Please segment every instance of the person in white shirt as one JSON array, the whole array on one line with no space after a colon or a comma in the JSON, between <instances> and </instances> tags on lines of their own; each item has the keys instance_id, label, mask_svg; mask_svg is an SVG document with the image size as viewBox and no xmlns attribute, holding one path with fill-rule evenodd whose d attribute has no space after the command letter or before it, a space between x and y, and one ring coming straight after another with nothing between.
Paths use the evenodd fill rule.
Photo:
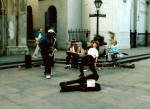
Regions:
<instances>
[{"instance_id":1,"label":"person in white shirt","mask_svg":"<svg viewBox=\"0 0 150 109\"><path fill-rule=\"evenodd\" d=\"M32 56L34 58L36 58L38 55L40 49L39 44L39 42L42 36L42 31L44 30L40 29L38 30L40 31L36 32L35 36L36 46L35 50Z\"/></svg>"},{"instance_id":2,"label":"person in white shirt","mask_svg":"<svg viewBox=\"0 0 150 109\"><path fill-rule=\"evenodd\" d=\"M89 66L90 70L94 73L92 74L96 74L97 76L97 72L95 68L96 66L97 61L98 63L98 56L99 56L97 48L97 46L100 44L96 41L94 41L93 44L93 48L90 48L88 51L88 52L87 56L83 57L80 67L80 75L78 76L83 77L84 77L84 71L83 73L84 66Z\"/></svg>"}]
</instances>

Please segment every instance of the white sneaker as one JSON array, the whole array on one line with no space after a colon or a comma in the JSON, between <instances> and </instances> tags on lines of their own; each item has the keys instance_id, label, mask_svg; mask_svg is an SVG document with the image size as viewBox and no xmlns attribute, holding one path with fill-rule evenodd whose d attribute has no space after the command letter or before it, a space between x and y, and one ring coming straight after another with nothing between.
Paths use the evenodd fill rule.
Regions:
<instances>
[{"instance_id":1,"label":"white sneaker","mask_svg":"<svg viewBox=\"0 0 150 109\"><path fill-rule=\"evenodd\" d=\"M68 69L66 68L71 68L71 65L69 64L67 64L65 68Z\"/></svg>"},{"instance_id":2,"label":"white sneaker","mask_svg":"<svg viewBox=\"0 0 150 109\"><path fill-rule=\"evenodd\" d=\"M54 74L52 73L49 75L54 76Z\"/></svg>"},{"instance_id":3,"label":"white sneaker","mask_svg":"<svg viewBox=\"0 0 150 109\"><path fill-rule=\"evenodd\" d=\"M46 79L50 79L52 77L50 75L46 75Z\"/></svg>"},{"instance_id":4,"label":"white sneaker","mask_svg":"<svg viewBox=\"0 0 150 109\"><path fill-rule=\"evenodd\" d=\"M98 70L101 71L103 69L99 67L98 66Z\"/></svg>"},{"instance_id":5,"label":"white sneaker","mask_svg":"<svg viewBox=\"0 0 150 109\"><path fill-rule=\"evenodd\" d=\"M66 67L71 67L71 65L69 64L67 64Z\"/></svg>"},{"instance_id":6,"label":"white sneaker","mask_svg":"<svg viewBox=\"0 0 150 109\"><path fill-rule=\"evenodd\" d=\"M32 56L32 58L39 58L36 56Z\"/></svg>"},{"instance_id":7,"label":"white sneaker","mask_svg":"<svg viewBox=\"0 0 150 109\"><path fill-rule=\"evenodd\" d=\"M86 69L82 70L85 72L88 70Z\"/></svg>"}]
</instances>

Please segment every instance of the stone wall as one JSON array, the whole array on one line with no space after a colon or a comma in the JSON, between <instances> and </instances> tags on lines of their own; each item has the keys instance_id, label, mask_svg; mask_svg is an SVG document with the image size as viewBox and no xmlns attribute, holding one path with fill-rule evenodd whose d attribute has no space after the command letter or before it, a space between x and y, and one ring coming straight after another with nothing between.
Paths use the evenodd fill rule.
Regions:
<instances>
[{"instance_id":1,"label":"stone wall","mask_svg":"<svg viewBox=\"0 0 150 109\"><path fill-rule=\"evenodd\" d=\"M68 35L67 37L68 33L67 28L68 24L67 11L67 0L45 0L43 1L39 1L39 7L40 7L38 11L39 12L38 15L39 15L38 19L39 23L38 21L39 24L38 24L41 29L42 27L45 31L45 12L47 12L49 7L51 6L55 6L56 7L57 15L57 34L56 32L57 45L59 49L65 49L66 47L67 40L68 38L67 39Z\"/></svg>"},{"instance_id":2,"label":"stone wall","mask_svg":"<svg viewBox=\"0 0 150 109\"><path fill-rule=\"evenodd\" d=\"M6 50L6 6L5 8L4 4L1 3L1 0L0 1L0 55L4 55Z\"/></svg>"},{"instance_id":3,"label":"stone wall","mask_svg":"<svg viewBox=\"0 0 150 109\"><path fill-rule=\"evenodd\" d=\"M117 7L118 11L117 9L117 20L116 18L117 22L117 28L116 35L116 39L118 42L118 46L123 49L130 48L130 20L131 22L130 17L131 13L130 15L131 2L130 0L122 1L123 0L118 0Z\"/></svg>"},{"instance_id":4,"label":"stone wall","mask_svg":"<svg viewBox=\"0 0 150 109\"><path fill-rule=\"evenodd\" d=\"M31 6L32 7L33 21L33 29L35 30L40 28L39 25L38 17L40 17L38 14L38 9L40 8L39 5L39 0L27 0L27 6Z\"/></svg>"},{"instance_id":5,"label":"stone wall","mask_svg":"<svg viewBox=\"0 0 150 109\"><path fill-rule=\"evenodd\" d=\"M99 20L99 34L105 37L105 42L109 43L110 35L108 32L110 31L114 33L116 33L117 29L117 7L116 9L117 5L117 0L102 0L103 2L103 3L100 9L99 10L101 14L106 14L106 18L104 18L100 17ZM96 26L97 22L96 17L89 17L89 14L96 14L96 8L94 2L94 0L82 0L82 28L87 28L91 31L90 38L91 41L96 33L96 28L97 30Z\"/></svg>"},{"instance_id":6,"label":"stone wall","mask_svg":"<svg viewBox=\"0 0 150 109\"><path fill-rule=\"evenodd\" d=\"M26 5L27 1L25 0L8 0L8 5L7 10L8 8L7 18L7 22L8 34L7 32L8 37L7 50L7 55L23 54L26 50L28 50L26 42L27 37L26 32L27 34L27 21L26 17L27 13L26 10L27 12L27 3ZM18 49L18 53L17 51Z\"/></svg>"},{"instance_id":7,"label":"stone wall","mask_svg":"<svg viewBox=\"0 0 150 109\"><path fill-rule=\"evenodd\" d=\"M68 6L67 4L68 8L67 6L68 11L67 9L68 13L68 29L81 29L82 22L81 18L82 20L82 9L81 11L82 7L82 0L68 0Z\"/></svg>"}]
</instances>

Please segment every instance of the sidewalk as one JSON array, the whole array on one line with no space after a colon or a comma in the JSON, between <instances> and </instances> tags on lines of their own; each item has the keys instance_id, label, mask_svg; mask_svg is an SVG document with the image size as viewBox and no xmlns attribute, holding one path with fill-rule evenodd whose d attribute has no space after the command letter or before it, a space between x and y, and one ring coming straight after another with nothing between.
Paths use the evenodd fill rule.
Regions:
<instances>
[{"instance_id":1,"label":"sidewalk","mask_svg":"<svg viewBox=\"0 0 150 109\"><path fill-rule=\"evenodd\" d=\"M129 55L127 56L132 56L146 54L150 54L150 47L140 47L138 48L123 49L120 49L120 53L126 53ZM15 62L20 61L24 61L24 55L16 55L14 56L1 56L0 59L0 64L7 63ZM58 50L55 54L55 59L65 59L66 55L66 51L64 50ZM32 58L32 60L37 60L42 58L40 57L38 58ZM31 50L31 54L32 56L32 52Z\"/></svg>"}]
</instances>

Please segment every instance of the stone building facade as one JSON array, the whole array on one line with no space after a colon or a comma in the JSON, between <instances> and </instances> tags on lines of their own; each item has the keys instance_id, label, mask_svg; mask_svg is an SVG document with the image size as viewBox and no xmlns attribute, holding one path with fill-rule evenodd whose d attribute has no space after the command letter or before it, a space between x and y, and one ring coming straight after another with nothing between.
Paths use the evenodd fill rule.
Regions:
<instances>
[{"instance_id":1,"label":"stone building facade","mask_svg":"<svg viewBox=\"0 0 150 109\"><path fill-rule=\"evenodd\" d=\"M96 32L96 17L89 17L89 14L93 14L97 12L94 4L94 0L0 0L0 53L9 55L17 53L23 53L28 50L27 44L27 40L34 40L34 31L42 27L45 33L49 28L54 29L56 33L57 45L59 49L66 49L67 43L69 39L68 29L86 29L90 30L90 35L89 40L92 40ZM102 0L103 3L100 9L100 14L106 14L106 18L99 18L99 34L104 36L106 42L110 45L110 37L112 32L115 38L118 42L120 48L130 48L132 41L130 37L130 31L137 31L137 45L143 45L144 41L144 36L138 35L138 33L145 33L146 29L150 33L150 0ZM150 37L149 39L149 45L150 43Z\"/></svg>"},{"instance_id":2,"label":"stone building facade","mask_svg":"<svg viewBox=\"0 0 150 109\"><path fill-rule=\"evenodd\" d=\"M122 49L126 48L130 48L131 46L132 41L130 37L130 31L134 32L135 30L137 31L137 45L143 45L144 43L144 36L142 36L138 35L138 33L145 33L146 29L149 33L150 31L150 0L114 0L116 1L108 0L101 0L104 2L103 3L100 9L100 13L102 14L106 14L106 18L99 18L99 34L103 36L104 36L105 40L108 44L109 46L110 42L110 38L111 34L109 33L113 33L115 38L118 42L119 45ZM57 39L59 48L65 48L66 44L68 40L68 30L71 29L75 29L80 28L85 29L89 29L91 32L89 39L91 41L96 33L96 18L92 17L89 17L89 13L90 14L96 13L96 9L94 4L94 0L39 0L38 3L38 22L37 27L46 30L46 24L47 24L45 16L51 6L55 7L57 11L56 19L57 19L55 30L57 30ZM50 28L51 23L50 25L48 25ZM61 40L64 39L63 41ZM150 39L149 42L150 44Z\"/></svg>"},{"instance_id":3,"label":"stone building facade","mask_svg":"<svg viewBox=\"0 0 150 109\"><path fill-rule=\"evenodd\" d=\"M27 24L27 18L26 20L27 10L26 12L27 1L25 0L0 0L1 11L0 18L0 37L1 35L0 42L0 47L1 55L5 55L3 54L9 55L20 54L24 54L28 49L26 42L26 38Z\"/></svg>"},{"instance_id":4,"label":"stone building facade","mask_svg":"<svg viewBox=\"0 0 150 109\"><path fill-rule=\"evenodd\" d=\"M99 21L99 34L100 34L105 37L105 41L109 44L110 36L111 36L110 32L114 33L115 37L115 38L118 42L120 48L124 49L125 48L130 48L133 41L130 37L130 29L133 33L136 29L137 33L137 45L141 45L143 46L145 42L144 40L144 36L138 34L141 33L145 33L146 29L150 34L150 0L101 0L103 1L103 3L100 9L100 13L106 14L106 18L100 18ZM89 27L91 31L91 39L96 32L96 18L89 18L89 13L96 13L96 9L94 4L94 0L81 0L83 1L82 10L82 28ZM150 37L148 43L150 44Z\"/></svg>"}]
</instances>

